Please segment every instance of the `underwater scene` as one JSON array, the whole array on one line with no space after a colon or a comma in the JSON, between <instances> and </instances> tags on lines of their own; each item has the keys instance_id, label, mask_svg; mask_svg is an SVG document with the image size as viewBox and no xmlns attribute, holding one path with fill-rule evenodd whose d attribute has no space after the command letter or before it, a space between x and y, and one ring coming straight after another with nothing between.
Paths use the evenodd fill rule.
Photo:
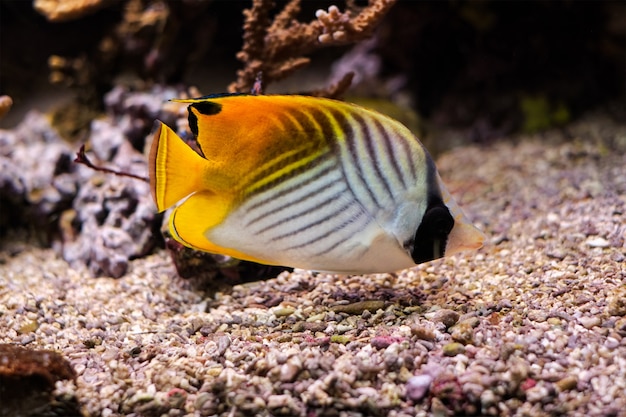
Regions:
<instances>
[{"instance_id":1,"label":"underwater scene","mask_svg":"<svg viewBox=\"0 0 626 417\"><path fill-rule=\"evenodd\" d=\"M0 416L300 416L304 417L429 416L626 416L626 3L622 1L367 0L0 0Z\"/></svg>"}]
</instances>

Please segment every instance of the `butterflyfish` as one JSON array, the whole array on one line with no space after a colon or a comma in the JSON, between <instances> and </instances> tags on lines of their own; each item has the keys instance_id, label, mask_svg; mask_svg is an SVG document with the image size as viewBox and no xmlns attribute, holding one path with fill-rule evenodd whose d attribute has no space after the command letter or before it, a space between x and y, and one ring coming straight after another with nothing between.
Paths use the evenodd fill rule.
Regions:
<instances>
[{"instance_id":1,"label":"butterflyfish","mask_svg":"<svg viewBox=\"0 0 626 417\"><path fill-rule=\"evenodd\" d=\"M330 99L293 95L224 95L174 101L188 103L189 127L201 152L194 151L167 125L160 123L153 140L149 160L151 192L159 212L175 206L169 218L170 233L179 242L193 249L222 254L259 263L344 274L393 272L464 250L482 247L483 234L469 222L442 182L431 157L416 137L402 124L380 113L355 105Z\"/></svg>"}]
</instances>

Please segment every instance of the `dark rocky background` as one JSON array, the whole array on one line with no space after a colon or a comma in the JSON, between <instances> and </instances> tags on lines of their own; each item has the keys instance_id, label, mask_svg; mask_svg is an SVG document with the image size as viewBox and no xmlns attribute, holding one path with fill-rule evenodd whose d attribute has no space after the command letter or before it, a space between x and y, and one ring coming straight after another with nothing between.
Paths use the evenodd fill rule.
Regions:
<instances>
[{"instance_id":1,"label":"dark rocky background","mask_svg":"<svg viewBox=\"0 0 626 417\"><path fill-rule=\"evenodd\" d=\"M489 140L518 130L535 131L565 123L598 106L605 105L612 116L625 120L624 106L626 63L626 3L619 1L485 1L400 1L392 9L379 30L378 43L373 52L382 59L379 75L381 80L400 75L404 81L403 87L420 115L438 126L471 128L467 141ZM32 98L49 89L48 59L52 55L71 58L83 57L91 66L88 85L79 86L90 105L102 108L102 95L111 89L122 74L135 76L146 82L194 84L204 93L224 91L238 65L234 55L241 48L242 24L241 10L250 4L240 1L166 1L169 17L164 34L147 25L145 29L121 34L107 54L102 52L103 38L113 38L128 3L118 1L87 16L67 22L51 23L33 9L31 1L1 1L0 6L1 45L0 92L13 96L16 109L32 107ZM346 50L322 50L312 57L316 71L329 72L329 65ZM326 8L334 2L305 1L300 15L303 22L312 19L316 9ZM159 54L148 64L146 56L159 44ZM3 122L4 126L18 121L15 115ZM277 11L286 2L278 2Z\"/></svg>"}]
</instances>

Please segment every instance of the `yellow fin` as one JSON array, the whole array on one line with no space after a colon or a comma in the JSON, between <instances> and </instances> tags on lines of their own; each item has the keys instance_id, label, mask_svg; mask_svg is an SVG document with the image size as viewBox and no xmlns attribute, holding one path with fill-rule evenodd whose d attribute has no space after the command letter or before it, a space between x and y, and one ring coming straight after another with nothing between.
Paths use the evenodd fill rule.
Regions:
<instances>
[{"instance_id":1,"label":"yellow fin","mask_svg":"<svg viewBox=\"0 0 626 417\"><path fill-rule=\"evenodd\" d=\"M225 248L209 240L208 235L211 228L220 224L228 215L232 206L232 197L222 194L216 194L209 191L204 191L193 194L172 212L169 222L172 235L175 239L184 245L196 250L222 254L245 260L266 264L269 262L248 255L231 248Z\"/></svg>"},{"instance_id":2,"label":"yellow fin","mask_svg":"<svg viewBox=\"0 0 626 417\"><path fill-rule=\"evenodd\" d=\"M203 183L203 176L208 162L187 145L183 141L173 130L160 121L153 140L149 157L149 171L151 191L159 212L172 206L182 199L193 193L202 189Z\"/></svg>"}]
</instances>

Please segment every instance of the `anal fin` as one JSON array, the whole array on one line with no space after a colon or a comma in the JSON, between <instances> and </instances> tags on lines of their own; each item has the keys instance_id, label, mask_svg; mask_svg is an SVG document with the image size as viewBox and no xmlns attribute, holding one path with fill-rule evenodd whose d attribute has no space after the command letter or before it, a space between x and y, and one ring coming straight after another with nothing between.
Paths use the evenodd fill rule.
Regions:
<instances>
[{"instance_id":1,"label":"anal fin","mask_svg":"<svg viewBox=\"0 0 626 417\"><path fill-rule=\"evenodd\" d=\"M196 250L227 255L240 259L265 264L269 262L251 256L234 249L221 246L216 242L212 242L209 237L211 229L220 225L226 219L233 205L233 197L228 195L221 195L206 191L195 193L174 209L170 217L170 230L174 238L184 245Z\"/></svg>"}]
</instances>

